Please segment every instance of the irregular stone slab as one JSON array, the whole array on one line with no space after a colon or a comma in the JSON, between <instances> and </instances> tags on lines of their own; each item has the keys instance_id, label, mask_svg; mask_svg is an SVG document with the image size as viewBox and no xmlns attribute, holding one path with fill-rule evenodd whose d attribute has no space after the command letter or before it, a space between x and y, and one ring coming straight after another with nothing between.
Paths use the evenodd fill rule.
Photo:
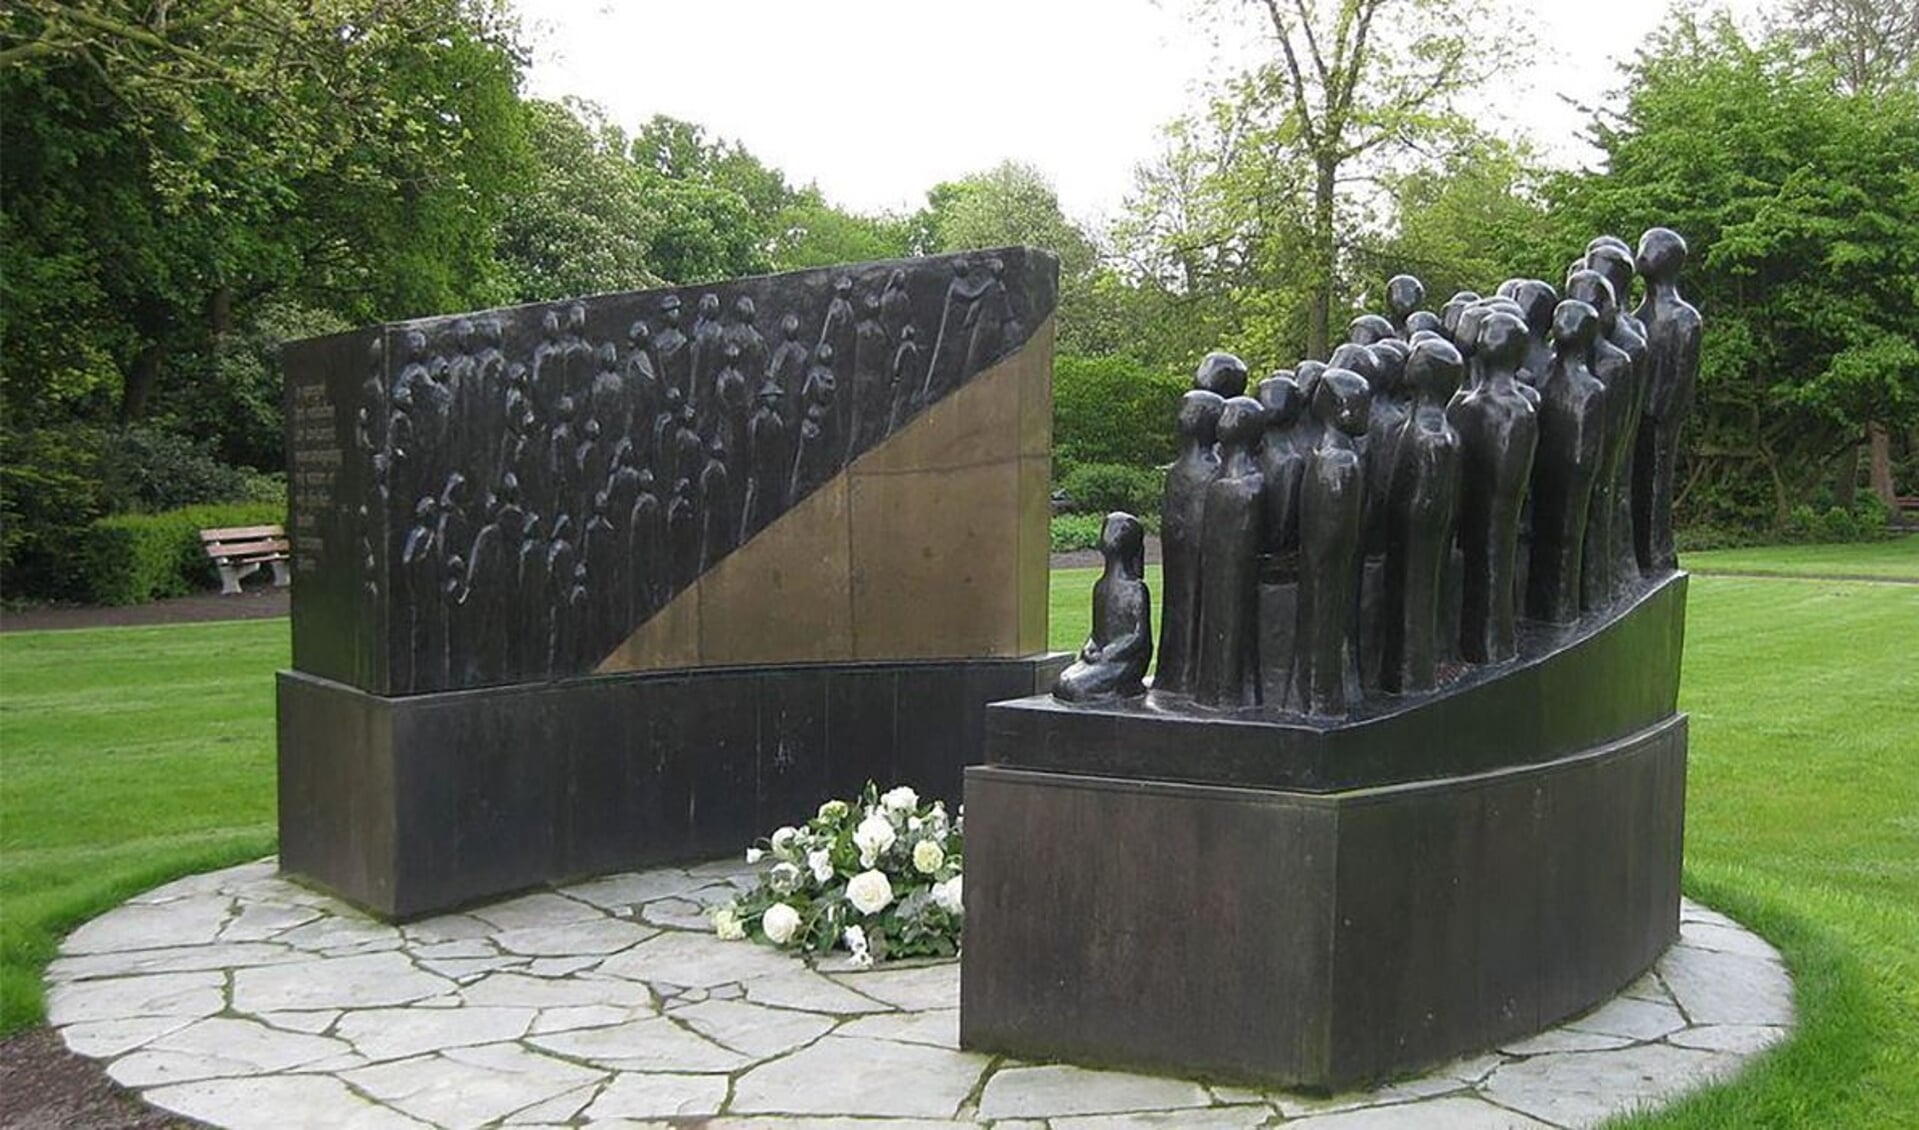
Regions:
<instances>
[{"instance_id":1,"label":"irregular stone slab","mask_svg":"<svg viewBox=\"0 0 1919 1130\"><path fill-rule=\"evenodd\" d=\"M1511 1056L1532 1056L1561 1053L1598 1052L1626 1047L1636 1042L1631 1038L1569 1028L1554 1028L1523 1040L1500 1046L1500 1051Z\"/></svg>"},{"instance_id":2,"label":"irregular stone slab","mask_svg":"<svg viewBox=\"0 0 1919 1130\"><path fill-rule=\"evenodd\" d=\"M283 932L276 940L301 949L314 952L339 949L360 945L396 947L404 940L398 929L354 912L349 914L326 915L306 924Z\"/></svg>"},{"instance_id":3,"label":"irregular stone slab","mask_svg":"<svg viewBox=\"0 0 1919 1130\"><path fill-rule=\"evenodd\" d=\"M507 1118L503 1124L512 1126L535 1125L551 1125L555 1126L572 1125L581 1110L600 1092L600 1085L591 1085L573 1090L551 1099L516 1112Z\"/></svg>"},{"instance_id":4,"label":"irregular stone slab","mask_svg":"<svg viewBox=\"0 0 1919 1130\"><path fill-rule=\"evenodd\" d=\"M65 954L84 954L203 945L214 941L232 914L232 899L219 895L197 895L154 904L128 904L83 924L67 936L60 949Z\"/></svg>"},{"instance_id":5,"label":"irregular stone slab","mask_svg":"<svg viewBox=\"0 0 1919 1130\"><path fill-rule=\"evenodd\" d=\"M1056 1118L1035 1125L1048 1126L1055 1130L1196 1130L1251 1130L1265 1125L1274 1115L1273 1107L1262 1105L1242 1105L1194 1110L1125 1113ZM1009 1124L1002 1122L995 1124L996 1130Z\"/></svg>"},{"instance_id":6,"label":"irregular stone slab","mask_svg":"<svg viewBox=\"0 0 1919 1130\"><path fill-rule=\"evenodd\" d=\"M119 1020L143 1017L175 1017L193 1019L215 1014L224 1008L225 973L208 971L147 975L50 985L47 997L49 1023L60 1027L84 1021Z\"/></svg>"},{"instance_id":7,"label":"irregular stone slab","mask_svg":"<svg viewBox=\"0 0 1919 1130\"><path fill-rule=\"evenodd\" d=\"M539 1012L530 1029L532 1035L583 1028L609 1026L636 1018L634 1009L600 1005L551 1007Z\"/></svg>"},{"instance_id":8,"label":"irregular stone slab","mask_svg":"<svg viewBox=\"0 0 1919 1130\"><path fill-rule=\"evenodd\" d=\"M485 974L506 970L524 970L531 964L529 959L505 955L497 955L489 957L436 960L420 959L417 964L427 971L460 983L468 983Z\"/></svg>"},{"instance_id":9,"label":"irregular stone slab","mask_svg":"<svg viewBox=\"0 0 1919 1130\"><path fill-rule=\"evenodd\" d=\"M848 989L795 963L793 967L779 975L756 978L741 983L745 998L752 1002L770 1006L843 1016L892 1011L892 1006Z\"/></svg>"},{"instance_id":10,"label":"irregular stone slab","mask_svg":"<svg viewBox=\"0 0 1919 1130\"><path fill-rule=\"evenodd\" d=\"M528 1043L571 1057L632 1070L696 1073L730 1073L748 1065L752 1058L721 1047L662 1017L647 1017L618 1025L565 1031L531 1037Z\"/></svg>"},{"instance_id":11,"label":"irregular stone slab","mask_svg":"<svg viewBox=\"0 0 1919 1130\"><path fill-rule=\"evenodd\" d=\"M141 1046L194 1022L190 1017L153 1017L104 1020L74 1024L58 1030L66 1046L74 1053L94 1058L109 1058Z\"/></svg>"},{"instance_id":12,"label":"irregular stone slab","mask_svg":"<svg viewBox=\"0 0 1919 1130\"><path fill-rule=\"evenodd\" d=\"M907 1010L919 1010L958 1007L960 967L956 960L917 968L898 970L875 969L871 971L835 974L833 979L857 992Z\"/></svg>"},{"instance_id":13,"label":"irregular stone slab","mask_svg":"<svg viewBox=\"0 0 1919 1130\"><path fill-rule=\"evenodd\" d=\"M673 931L663 933L605 960L599 967L600 973L633 980L687 987L707 987L757 977L806 971L795 956L747 941L720 941L716 936Z\"/></svg>"},{"instance_id":14,"label":"irregular stone slab","mask_svg":"<svg viewBox=\"0 0 1919 1130\"><path fill-rule=\"evenodd\" d=\"M614 980L542 979L519 973L504 972L489 974L459 990L459 997L469 1005L525 1006L541 1009L600 1005L627 1008L651 1005L652 996L645 985Z\"/></svg>"},{"instance_id":15,"label":"irregular stone slab","mask_svg":"<svg viewBox=\"0 0 1919 1130\"><path fill-rule=\"evenodd\" d=\"M173 902L200 896L212 896L224 894L236 882L231 873L241 868L232 869L186 876L154 888L128 900L128 905L154 905Z\"/></svg>"},{"instance_id":16,"label":"irregular stone slab","mask_svg":"<svg viewBox=\"0 0 1919 1130\"><path fill-rule=\"evenodd\" d=\"M313 907L241 900L238 904L237 913L219 934L219 940L223 942L263 941L313 920L321 915L321 911Z\"/></svg>"},{"instance_id":17,"label":"irregular stone slab","mask_svg":"<svg viewBox=\"0 0 1919 1130\"><path fill-rule=\"evenodd\" d=\"M1776 949L1755 934L1741 927L1708 922L1682 922L1680 942L1697 948L1741 955L1777 962L1782 960Z\"/></svg>"},{"instance_id":18,"label":"irregular stone slab","mask_svg":"<svg viewBox=\"0 0 1919 1130\"><path fill-rule=\"evenodd\" d=\"M1479 1090L1495 1103L1559 1125L1589 1125L1620 1113L1665 1101L1726 1075L1738 1065L1736 1058L1655 1043L1606 1052L1541 1056L1501 1066Z\"/></svg>"},{"instance_id":19,"label":"irregular stone slab","mask_svg":"<svg viewBox=\"0 0 1919 1130\"><path fill-rule=\"evenodd\" d=\"M1649 970L1621 991L1621 996L1631 998L1667 1003L1671 1003L1670 995L1653 970Z\"/></svg>"},{"instance_id":20,"label":"irregular stone slab","mask_svg":"<svg viewBox=\"0 0 1919 1130\"><path fill-rule=\"evenodd\" d=\"M838 1031L839 1035L855 1038L877 1039L920 1044L958 1051L959 1014L957 1009L938 1009L915 1013L887 1013L862 1017L844 1024Z\"/></svg>"},{"instance_id":21,"label":"irregular stone slab","mask_svg":"<svg viewBox=\"0 0 1919 1130\"><path fill-rule=\"evenodd\" d=\"M604 1089L586 1110L586 1117L597 1125L602 1119L623 1118L639 1119L705 1117L717 1114L727 1098L728 1080L716 1075L649 1074L620 1076Z\"/></svg>"},{"instance_id":22,"label":"irregular stone slab","mask_svg":"<svg viewBox=\"0 0 1919 1130\"><path fill-rule=\"evenodd\" d=\"M513 953L532 956L553 956L608 955L627 948L656 935L658 931L623 921L599 916L592 919L508 930L498 933L493 939L500 949Z\"/></svg>"},{"instance_id":23,"label":"irregular stone slab","mask_svg":"<svg viewBox=\"0 0 1919 1130\"><path fill-rule=\"evenodd\" d=\"M478 941L483 943L497 933L498 927L466 914L447 914L417 921L400 927L402 934L409 942L418 944L443 945ZM475 956L468 953L445 956Z\"/></svg>"},{"instance_id":24,"label":"irregular stone slab","mask_svg":"<svg viewBox=\"0 0 1919 1130\"><path fill-rule=\"evenodd\" d=\"M337 1026L335 1034L353 1045L353 1050L371 1061L399 1059L452 1048L517 1040L527 1032L537 1014L532 1008L470 1006L452 1009L387 1008L361 1010L347 1013Z\"/></svg>"},{"instance_id":25,"label":"irregular stone slab","mask_svg":"<svg viewBox=\"0 0 1919 1130\"><path fill-rule=\"evenodd\" d=\"M676 897L654 900L640 908L639 917L650 925L693 931L711 930L711 907L687 898Z\"/></svg>"},{"instance_id":26,"label":"irregular stone slab","mask_svg":"<svg viewBox=\"0 0 1919 1130\"><path fill-rule=\"evenodd\" d=\"M604 959L594 956L584 957L554 957L534 959L526 966L529 974L541 977L564 977L596 967Z\"/></svg>"},{"instance_id":27,"label":"irregular stone slab","mask_svg":"<svg viewBox=\"0 0 1919 1130\"><path fill-rule=\"evenodd\" d=\"M377 1065L345 1074L346 1081L370 1095L432 1125L456 1130L480 1126L605 1078L603 1073L541 1055L513 1043L452 1050L438 1055Z\"/></svg>"},{"instance_id":28,"label":"irregular stone slab","mask_svg":"<svg viewBox=\"0 0 1919 1130\"><path fill-rule=\"evenodd\" d=\"M218 1017L200 1021L151 1043L144 1049L118 1059L109 1068L109 1074L123 1086L140 1087L223 1076L252 1075L282 1071L352 1051L345 1043L326 1037L281 1031L253 1021Z\"/></svg>"},{"instance_id":29,"label":"irregular stone slab","mask_svg":"<svg viewBox=\"0 0 1919 1130\"><path fill-rule=\"evenodd\" d=\"M707 884L707 879L693 877L678 869L661 869L640 873L628 873L597 879L560 888L561 893L568 897L583 900L607 910L629 909L654 899L675 896Z\"/></svg>"},{"instance_id":30,"label":"irregular stone slab","mask_svg":"<svg viewBox=\"0 0 1919 1130\"><path fill-rule=\"evenodd\" d=\"M1469 1084L1476 1084L1482 1081L1495 1069L1506 1061L1504 1057L1493 1052L1480 1055L1464 1058L1445 1065L1435 1070L1433 1074L1440 1075Z\"/></svg>"},{"instance_id":31,"label":"irregular stone slab","mask_svg":"<svg viewBox=\"0 0 1919 1130\"><path fill-rule=\"evenodd\" d=\"M51 980L78 980L145 974L231 968L305 960L306 955L283 945L267 943L237 943L170 947L159 949L100 952L60 958L49 965L46 976Z\"/></svg>"},{"instance_id":32,"label":"irregular stone slab","mask_svg":"<svg viewBox=\"0 0 1919 1130\"><path fill-rule=\"evenodd\" d=\"M953 1121L942 1119L889 1118L877 1123L870 1119L827 1117L796 1117L788 1115L769 1116L731 1116L706 1121L700 1124L700 1130L812 1130L952 1130ZM1021 1127L1016 1124L1000 1123L993 1130L1043 1130L1043 1126ZM594 1130L600 1130L601 1124L595 1124Z\"/></svg>"},{"instance_id":33,"label":"irregular stone slab","mask_svg":"<svg viewBox=\"0 0 1919 1130\"><path fill-rule=\"evenodd\" d=\"M674 1010L673 1015L677 1021L690 1026L706 1038L755 1060L761 1060L787 1053L818 1038L834 1028L835 1019L810 1013L767 1008L745 1003L707 1000Z\"/></svg>"},{"instance_id":34,"label":"irregular stone slab","mask_svg":"<svg viewBox=\"0 0 1919 1130\"><path fill-rule=\"evenodd\" d=\"M538 892L472 910L471 915L505 931L533 928L549 928L563 923L596 920L605 916L603 911L591 904L550 892Z\"/></svg>"},{"instance_id":35,"label":"irregular stone slab","mask_svg":"<svg viewBox=\"0 0 1919 1130\"><path fill-rule=\"evenodd\" d=\"M422 944L411 941L407 947L408 951L416 960L451 960L485 958L502 956L490 940L490 931L489 938L477 938Z\"/></svg>"},{"instance_id":36,"label":"irregular stone slab","mask_svg":"<svg viewBox=\"0 0 1919 1130\"><path fill-rule=\"evenodd\" d=\"M313 1011L276 1011L256 1014L255 1018L272 1027L311 1034L324 1033L342 1014L337 1010L317 1010Z\"/></svg>"},{"instance_id":37,"label":"irregular stone slab","mask_svg":"<svg viewBox=\"0 0 1919 1130\"><path fill-rule=\"evenodd\" d=\"M1618 997L1567 1026L1575 1030L1629 1038L1636 1041L1654 1040L1686 1027L1688 1023L1676 1007L1668 1004Z\"/></svg>"},{"instance_id":38,"label":"irregular stone slab","mask_svg":"<svg viewBox=\"0 0 1919 1130\"><path fill-rule=\"evenodd\" d=\"M1659 961L1660 974L1688 1018L1695 1024L1790 1025L1793 1015L1791 982L1781 965L1773 961L1681 945L1673 945Z\"/></svg>"},{"instance_id":39,"label":"irregular stone slab","mask_svg":"<svg viewBox=\"0 0 1919 1130\"><path fill-rule=\"evenodd\" d=\"M1756 1025L1704 1025L1673 1033L1667 1038L1669 1043L1683 1047L1742 1055L1752 1055L1785 1039L1789 1032L1784 1027Z\"/></svg>"},{"instance_id":40,"label":"irregular stone slab","mask_svg":"<svg viewBox=\"0 0 1919 1130\"><path fill-rule=\"evenodd\" d=\"M909 1044L893 1044L828 1036L801 1051L750 1070L736 1079L730 1111L742 1114L821 1114L858 1117L951 1118L974 1089L990 1061L986 1057Z\"/></svg>"},{"instance_id":41,"label":"irregular stone slab","mask_svg":"<svg viewBox=\"0 0 1919 1130\"><path fill-rule=\"evenodd\" d=\"M238 1011L253 1013L269 1011L332 1008L363 1008L402 1004L454 991L455 985L450 980L422 971L400 953L382 953L369 955L333 958L315 958L304 962L238 970L234 975L233 1004Z\"/></svg>"},{"instance_id":42,"label":"irregular stone slab","mask_svg":"<svg viewBox=\"0 0 1919 1130\"><path fill-rule=\"evenodd\" d=\"M1212 1097L1196 1083L1060 1065L1003 1069L992 1075L980 1100L979 1115L986 1120L1027 1117L1050 1119L1065 1115L1100 1114L1207 1107Z\"/></svg>"},{"instance_id":43,"label":"irregular stone slab","mask_svg":"<svg viewBox=\"0 0 1919 1130\"><path fill-rule=\"evenodd\" d=\"M1474 1097L1446 1097L1423 1102L1385 1106L1317 1116L1286 1124L1289 1129L1296 1127L1300 1130L1553 1130L1548 1124Z\"/></svg>"},{"instance_id":44,"label":"irregular stone slab","mask_svg":"<svg viewBox=\"0 0 1919 1130\"><path fill-rule=\"evenodd\" d=\"M140 1096L149 1103L183 1116L235 1130L424 1130L426 1124L370 1102L356 1094L338 1080L327 1076L288 1076L204 1081L148 1090Z\"/></svg>"},{"instance_id":45,"label":"irregular stone slab","mask_svg":"<svg viewBox=\"0 0 1919 1130\"><path fill-rule=\"evenodd\" d=\"M1736 921L1721 913L1688 899L1681 898L1680 916L1682 923L1690 922L1709 923L1744 930Z\"/></svg>"}]
</instances>

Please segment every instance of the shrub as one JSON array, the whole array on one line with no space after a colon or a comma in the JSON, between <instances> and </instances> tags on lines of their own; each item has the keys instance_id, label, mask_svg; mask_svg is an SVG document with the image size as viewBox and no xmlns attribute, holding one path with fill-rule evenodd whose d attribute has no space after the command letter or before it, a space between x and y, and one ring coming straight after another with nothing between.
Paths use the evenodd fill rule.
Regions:
<instances>
[{"instance_id":1,"label":"shrub","mask_svg":"<svg viewBox=\"0 0 1919 1130\"><path fill-rule=\"evenodd\" d=\"M78 595L71 555L75 544L84 536L88 523L104 511L94 469L101 438L95 430L79 425L9 433L5 438L4 458L0 458L0 571L7 597L70 598Z\"/></svg>"},{"instance_id":2,"label":"shrub","mask_svg":"<svg viewBox=\"0 0 1919 1130\"><path fill-rule=\"evenodd\" d=\"M1055 358L1053 390L1054 404L1054 450L1056 465L1063 469L1077 464L1114 463L1145 468L1170 461L1176 452L1175 420L1180 396L1190 388L1190 379L1181 374L1159 370L1125 356L1060 356Z\"/></svg>"},{"instance_id":3,"label":"shrub","mask_svg":"<svg viewBox=\"0 0 1919 1130\"><path fill-rule=\"evenodd\" d=\"M97 520L86 531L75 548L81 598L93 603L118 605L139 603L156 598L182 595L213 582L218 576L198 537L200 529L285 523L284 504L254 502L192 506L154 514L121 515Z\"/></svg>"},{"instance_id":4,"label":"shrub","mask_svg":"<svg viewBox=\"0 0 1919 1130\"><path fill-rule=\"evenodd\" d=\"M1063 514L1054 516L1051 520L1050 533L1050 552L1055 553L1065 553L1097 548L1104 519L1103 514Z\"/></svg>"},{"instance_id":5,"label":"shrub","mask_svg":"<svg viewBox=\"0 0 1919 1130\"><path fill-rule=\"evenodd\" d=\"M1088 463L1075 466L1066 474L1060 484L1076 511L1103 514L1117 510L1140 516L1156 516L1159 510L1164 477L1161 471L1144 467L1109 463Z\"/></svg>"},{"instance_id":6,"label":"shrub","mask_svg":"<svg viewBox=\"0 0 1919 1130\"><path fill-rule=\"evenodd\" d=\"M185 436L155 428L134 425L108 437L100 454L99 472L108 509L114 513L167 511L193 505L245 498L249 481L240 469L222 463Z\"/></svg>"}]
</instances>

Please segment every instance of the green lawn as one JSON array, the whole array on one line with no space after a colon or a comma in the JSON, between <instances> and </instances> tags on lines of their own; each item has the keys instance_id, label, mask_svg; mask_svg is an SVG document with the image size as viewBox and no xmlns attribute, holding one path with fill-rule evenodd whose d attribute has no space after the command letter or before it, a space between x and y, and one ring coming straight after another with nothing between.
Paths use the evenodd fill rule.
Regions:
<instances>
[{"instance_id":1,"label":"green lawn","mask_svg":"<svg viewBox=\"0 0 1919 1130\"><path fill-rule=\"evenodd\" d=\"M288 664L288 624L282 620L0 635L0 899L0 1032L8 1032L41 1019L40 971L65 931L127 897L167 879L258 857L274 849L274 670Z\"/></svg>"},{"instance_id":2,"label":"green lawn","mask_svg":"<svg viewBox=\"0 0 1919 1130\"><path fill-rule=\"evenodd\" d=\"M1802 1031L1735 1085L1706 1093L1645 1124L1689 1128L1909 1126L1919 1105L1919 726L1919 663L1913 657L1919 586L1699 576L1693 581L1682 705L1693 717L1686 883L1688 892L1754 926L1782 948L1797 977ZM219 625L0 635L0 899L5 1031L39 1020L38 975L61 930L168 876L249 858L272 849L272 669L287 662L284 620ZM1053 576L1052 643L1073 650L1083 641L1094 570L1070 570ZM1848 556L1799 566L1797 547L1773 552L1785 566L1854 574L1868 567ZM1845 548L1868 559L1884 550L1881 544Z\"/></svg>"},{"instance_id":3,"label":"green lawn","mask_svg":"<svg viewBox=\"0 0 1919 1130\"><path fill-rule=\"evenodd\" d=\"M1813 575L1885 578L1919 580L1919 535L1904 535L1881 541L1864 543L1799 545L1705 551L1686 553L1681 562L1686 568L1703 572L1747 573L1769 575Z\"/></svg>"}]
</instances>

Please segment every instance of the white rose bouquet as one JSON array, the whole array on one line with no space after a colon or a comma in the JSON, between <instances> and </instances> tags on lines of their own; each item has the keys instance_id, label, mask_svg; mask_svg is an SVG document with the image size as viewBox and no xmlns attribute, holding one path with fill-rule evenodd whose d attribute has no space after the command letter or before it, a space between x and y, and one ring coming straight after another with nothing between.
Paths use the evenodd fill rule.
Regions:
<instances>
[{"instance_id":1,"label":"white rose bouquet","mask_svg":"<svg viewBox=\"0 0 1919 1130\"><path fill-rule=\"evenodd\" d=\"M941 801L923 805L914 789L900 786L882 793L869 781L858 801L828 800L804 826L783 826L747 850L747 863L764 866L755 888L714 912L713 924L722 939L748 938L804 953L823 953L844 947L854 965L863 967L888 958L954 955L960 942L963 851L960 822L950 819Z\"/></svg>"}]
</instances>

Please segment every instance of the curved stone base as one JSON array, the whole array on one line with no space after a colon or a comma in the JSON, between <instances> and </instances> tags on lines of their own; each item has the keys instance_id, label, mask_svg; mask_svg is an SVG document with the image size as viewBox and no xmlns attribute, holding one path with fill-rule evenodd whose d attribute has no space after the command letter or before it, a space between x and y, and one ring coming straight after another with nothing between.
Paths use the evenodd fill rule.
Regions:
<instances>
[{"instance_id":1,"label":"curved stone base","mask_svg":"<svg viewBox=\"0 0 1919 1130\"><path fill-rule=\"evenodd\" d=\"M1026 771L994 765L967 770L967 923L962 1043L976 1050L1327 1089L1378 1080L1527 1036L1603 1001L1647 969L1678 933L1687 737L1682 714L1622 739L1541 764L1324 794Z\"/></svg>"},{"instance_id":2,"label":"curved stone base","mask_svg":"<svg viewBox=\"0 0 1919 1130\"><path fill-rule=\"evenodd\" d=\"M1792 1024L1791 983L1772 948L1720 915L1685 903L1680 941L1616 999L1562 1027L1376 1090L1323 1099L993 1058L957 1050L958 962L848 973L839 959L810 964L746 942L723 943L706 931L700 909L748 881L737 863L623 874L402 926L384 924L278 877L267 861L179 881L141 896L74 931L49 971L49 1017L73 1051L105 1061L110 1076L156 1106L218 1127L555 1125L630 1118L636 1126L709 1118L714 1128L874 1125L1047 1119L1052 1127L1259 1127L1281 1120L1302 1130L1581 1127L1731 1076Z\"/></svg>"}]
</instances>

